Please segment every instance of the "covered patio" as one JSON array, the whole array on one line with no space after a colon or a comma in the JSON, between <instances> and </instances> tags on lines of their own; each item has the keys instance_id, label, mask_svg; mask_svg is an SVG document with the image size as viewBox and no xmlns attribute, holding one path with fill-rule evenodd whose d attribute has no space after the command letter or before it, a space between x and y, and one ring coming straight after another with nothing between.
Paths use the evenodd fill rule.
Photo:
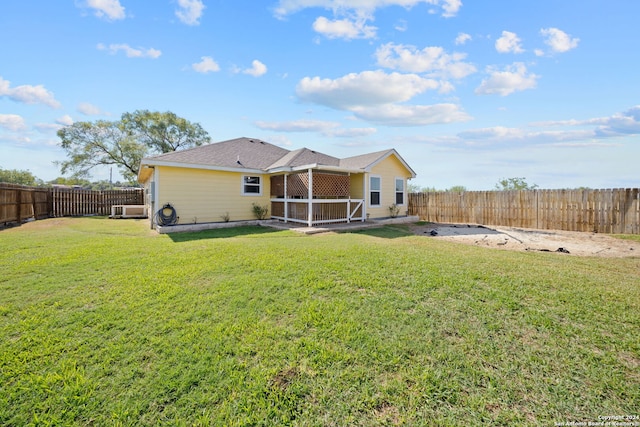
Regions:
<instances>
[{"instance_id":1,"label":"covered patio","mask_svg":"<svg viewBox=\"0 0 640 427\"><path fill-rule=\"evenodd\" d=\"M325 224L338 223L365 222L366 218L366 210L364 200L364 174L345 171L308 168L308 169L279 174L271 176L271 218L283 221L304 224L309 227Z\"/></svg>"}]
</instances>

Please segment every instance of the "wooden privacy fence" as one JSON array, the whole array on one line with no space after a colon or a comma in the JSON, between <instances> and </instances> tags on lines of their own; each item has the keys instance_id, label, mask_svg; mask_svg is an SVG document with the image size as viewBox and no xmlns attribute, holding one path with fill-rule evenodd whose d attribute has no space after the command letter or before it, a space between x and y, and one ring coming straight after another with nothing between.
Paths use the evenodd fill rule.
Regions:
<instances>
[{"instance_id":1,"label":"wooden privacy fence","mask_svg":"<svg viewBox=\"0 0 640 427\"><path fill-rule=\"evenodd\" d=\"M28 219L40 219L50 217L99 215L110 215L112 205L144 205L144 189L131 189L102 191L55 187L51 188L46 187L31 187L12 184L0 183L0 224L11 223L15 222L20 223Z\"/></svg>"},{"instance_id":2,"label":"wooden privacy fence","mask_svg":"<svg viewBox=\"0 0 640 427\"><path fill-rule=\"evenodd\" d=\"M609 233L640 234L640 189L571 190L482 191L462 192L434 192L409 194L409 214L419 216L421 220L450 223L470 223L487 225Z\"/></svg>"},{"instance_id":3,"label":"wooden privacy fence","mask_svg":"<svg viewBox=\"0 0 640 427\"><path fill-rule=\"evenodd\" d=\"M39 219L46 218L51 216L51 193L49 188L40 188L11 184L0 183L0 224L4 223L15 222L20 223L25 220L30 218Z\"/></svg>"},{"instance_id":4,"label":"wooden privacy fence","mask_svg":"<svg viewBox=\"0 0 640 427\"><path fill-rule=\"evenodd\" d=\"M52 216L56 217L73 216L100 215L110 215L112 205L140 205L144 204L144 191L140 189L109 190L105 191L75 189L54 187L52 189Z\"/></svg>"}]
</instances>

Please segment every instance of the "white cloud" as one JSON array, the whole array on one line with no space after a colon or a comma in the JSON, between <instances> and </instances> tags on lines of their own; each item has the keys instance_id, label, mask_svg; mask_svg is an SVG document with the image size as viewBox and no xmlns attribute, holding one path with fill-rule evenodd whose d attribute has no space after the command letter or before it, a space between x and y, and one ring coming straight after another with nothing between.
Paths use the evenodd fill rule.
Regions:
<instances>
[{"instance_id":1,"label":"white cloud","mask_svg":"<svg viewBox=\"0 0 640 427\"><path fill-rule=\"evenodd\" d=\"M94 14L100 18L104 18L108 20L119 20L125 18L125 8L120 4L119 0L86 0L86 6L94 10Z\"/></svg>"},{"instance_id":2,"label":"white cloud","mask_svg":"<svg viewBox=\"0 0 640 427\"><path fill-rule=\"evenodd\" d=\"M374 123L390 126L421 126L435 124L441 124L467 121L473 119L457 105L453 104L417 105L409 105L387 104L386 105L367 107L356 107L352 109L356 117Z\"/></svg>"},{"instance_id":3,"label":"white cloud","mask_svg":"<svg viewBox=\"0 0 640 427\"><path fill-rule=\"evenodd\" d=\"M307 8L322 8L339 12L355 12L359 14L371 14L377 9L392 6L400 6L408 9L421 3L441 7L443 17L452 17L457 14L462 5L461 0L355 0L280 0L274 11L276 16L281 18Z\"/></svg>"},{"instance_id":4,"label":"white cloud","mask_svg":"<svg viewBox=\"0 0 640 427\"><path fill-rule=\"evenodd\" d=\"M473 129L456 134L457 142L470 146L489 147L498 145L511 144L530 145L569 146L578 145L577 141L587 142L591 145L595 135L592 130L574 129L559 131L546 130L540 131L532 131L520 128L511 128L500 126L493 127Z\"/></svg>"},{"instance_id":5,"label":"white cloud","mask_svg":"<svg viewBox=\"0 0 640 427\"><path fill-rule=\"evenodd\" d=\"M563 31L556 28L548 28L540 30L540 34L545 37L545 43L551 48L552 52L557 53L563 53L568 51L577 47L580 39L578 38L573 38L569 35Z\"/></svg>"},{"instance_id":6,"label":"white cloud","mask_svg":"<svg viewBox=\"0 0 640 427\"><path fill-rule=\"evenodd\" d=\"M525 134L523 130L516 128L509 128L501 126L496 126L494 127L474 129L458 133L458 136L466 140L502 140L507 139L511 140L516 139L522 139Z\"/></svg>"},{"instance_id":7,"label":"white cloud","mask_svg":"<svg viewBox=\"0 0 640 427\"><path fill-rule=\"evenodd\" d=\"M205 74L211 72L216 72L220 70L218 63L214 61L212 57L206 56L201 57L201 62L192 64L192 69L197 72Z\"/></svg>"},{"instance_id":8,"label":"white cloud","mask_svg":"<svg viewBox=\"0 0 640 427\"><path fill-rule=\"evenodd\" d=\"M510 143L531 144L539 144L569 147L578 147L602 145L605 139L640 135L640 104L622 112L606 117L593 118L582 120L569 120L551 121L531 123L531 127L544 128L540 130L533 130L521 128L510 128L499 126L468 130L457 134L458 142L463 142L470 145L490 145ZM555 127L564 127L565 129L557 130L551 129Z\"/></svg>"},{"instance_id":9,"label":"white cloud","mask_svg":"<svg viewBox=\"0 0 640 427\"><path fill-rule=\"evenodd\" d=\"M199 20L201 17L205 8L205 7L201 0L178 0L178 5L180 8L175 13L181 22L188 25L199 25Z\"/></svg>"},{"instance_id":10,"label":"white cloud","mask_svg":"<svg viewBox=\"0 0 640 427\"><path fill-rule=\"evenodd\" d=\"M515 92L535 88L539 76L532 73L527 74L526 66L522 63L517 62L507 67L502 71L490 67L486 70L491 74L489 78L482 81L481 85L474 92L482 95L491 94L497 94L502 96L506 96Z\"/></svg>"},{"instance_id":11,"label":"white cloud","mask_svg":"<svg viewBox=\"0 0 640 427\"><path fill-rule=\"evenodd\" d=\"M64 126L56 123L38 123L33 127L39 132L45 134L49 134L57 132L57 131L63 127Z\"/></svg>"},{"instance_id":12,"label":"white cloud","mask_svg":"<svg viewBox=\"0 0 640 427\"><path fill-rule=\"evenodd\" d=\"M454 17L458 12L462 5L462 0L443 0L442 4L443 12L442 17Z\"/></svg>"},{"instance_id":13,"label":"white cloud","mask_svg":"<svg viewBox=\"0 0 640 427\"><path fill-rule=\"evenodd\" d=\"M298 121L276 122L271 122L259 121L255 123L258 128L265 130L271 130L283 132L323 132L329 129L333 129L339 127L341 123L315 120L296 120Z\"/></svg>"},{"instance_id":14,"label":"white cloud","mask_svg":"<svg viewBox=\"0 0 640 427\"><path fill-rule=\"evenodd\" d=\"M156 49L152 48L147 49L143 48L136 49L131 47L127 44L111 44L107 46L101 43L97 45L97 49L102 50L107 50L110 54L114 55L118 53L119 51L123 51L127 57L132 58L147 58L156 59L160 57L162 53L161 51Z\"/></svg>"},{"instance_id":15,"label":"white cloud","mask_svg":"<svg viewBox=\"0 0 640 427\"><path fill-rule=\"evenodd\" d=\"M269 122L259 121L254 124L262 130L269 130L281 132L317 132L325 136L332 137L354 137L371 135L377 131L375 128L342 128L340 123L336 122L313 120L296 120L298 121L278 122Z\"/></svg>"},{"instance_id":16,"label":"white cloud","mask_svg":"<svg viewBox=\"0 0 640 427\"><path fill-rule=\"evenodd\" d=\"M381 46L377 49L375 54L378 64L387 68L417 73L427 73L431 76L460 79L476 72L476 67L463 61L467 54L459 53L447 54L442 47L426 47L420 51L415 46L407 45L402 45L390 43Z\"/></svg>"},{"instance_id":17,"label":"white cloud","mask_svg":"<svg viewBox=\"0 0 640 427\"><path fill-rule=\"evenodd\" d=\"M96 106L86 102L79 103L76 109L77 111L84 115L100 115L104 114L104 113L100 108Z\"/></svg>"},{"instance_id":18,"label":"white cloud","mask_svg":"<svg viewBox=\"0 0 640 427\"><path fill-rule=\"evenodd\" d=\"M299 82L296 88L296 94L301 100L329 106L337 109L348 110L355 106L378 105L390 103L407 101L416 95L430 89L435 90L439 88L439 82L421 77L415 74L386 73L382 71L366 71L359 73L352 73L336 79L322 79L318 77L306 77Z\"/></svg>"},{"instance_id":19,"label":"white cloud","mask_svg":"<svg viewBox=\"0 0 640 427\"><path fill-rule=\"evenodd\" d=\"M59 108L61 105L55 98L54 94L48 90L42 85L22 85L15 87L11 87L10 81L5 80L0 76L0 97L7 97L14 101L29 104L43 104L55 108Z\"/></svg>"},{"instance_id":20,"label":"white cloud","mask_svg":"<svg viewBox=\"0 0 640 427\"><path fill-rule=\"evenodd\" d=\"M241 71L245 74L247 74L255 77L259 77L263 75L267 72L267 68L265 64L258 60L254 60L253 62L252 60L252 67Z\"/></svg>"},{"instance_id":21,"label":"white cloud","mask_svg":"<svg viewBox=\"0 0 640 427\"><path fill-rule=\"evenodd\" d=\"M296 89L296 93L300 100L320 104L333 108L352 112L356 118L374 123L391 126L413 126L464 121L469 120L471 117L454 104L420 105L399 105L402 103L428 90L438 90L442 84L435 80L423 78L415 74L386 73L382 71L367 71L358 74L354 73L335 79L306 78L300 81Z\"/></svg>"},{"instance_id":22,"label":"white cloud","mask_svg":"<svg viewBox=\"0 0 640 427\"><path fill-rule=\"evenodd\" d=\"M496 50L500 53L523 53L524 51L522 48L520 38L515 33L507 31L503 31L501 37L496 40L495 45Z\"/></svg>"},{"instance_id":23,"label":"white cloud","mask_svg":"<svg viewBox=\"0 0 640 427\"><path fill-rule=\"evenodd\" d=\"M399 6L408 9L422 3L442 8L442 17L452 17L456 15L462 5L462 0L337 0L280 0L274 10L276 18L282 19L289 15L308 8L321 8L332 11L335 19L329 19L323 16L318 17L313 24L313 30L329 38L358 39L375 38L377 28L366 23L375 19L375 13L377 9L393 6ZM406 31L406 23L394 27L399 31Z\"/></svg>"},{"instance_id":24,"label":"white cloud","mask_svg":"<svg viewBox=\"0 0 640 427\"><path fill-rule=\"evenodd\" d=\"M0 127L15 132L25 130L27 128L24 120L21 116L14 114L0 114Z\"/></svg>"},{"instance_id":25,"label":"white cloud","mask_svg":"<svg viewBox=\"0 0 640 427\"><path fill-rule=\"evenodd\" d=\"M441 81L439 82L440 86L438 92L442 94L449 93L455 91L455 87L450 82L446 81Z\"/></svg>"},{"instance_id":26,"label":"white cloud","mask_svg":"<svg viewBox=\"0 0 640 427\"><path fill-rule=\"evenodd\" d=\"M317 32L331 39L336 38L341 38L349 40L362 38L365 39L375 37L377 28L372 26L368 26L365 24L366 20L362 19L354 21L347 19L330 20L322 16L317 18L313 25L313 29Z\"/></svg>"},{"instance_id":27,"label":"white cloud","mask_svg":"<svg viewBox=\"0 0 640 427\"><path fill-rule=\"evenodd\" d=\"M69 115L64 115L55 120L56 123L60 125L67 126L71 126L74 122L73 118Z\"/></svg>"},{"instance_id":28,"label":"white cloud","mask_svg":"<svg viewBox=\"0 0 640 427\"><path fill-rule=\"evenodd\" d=\"M457 36L455 40L455 44L458 45L462 45L466 43L468 41L472 40L472 36L466 33L460 32Z\"/></svg>"},{"instance_id":29,"label":"white cloud","mask_svg":"<svg viewBox=\"0 0 640 427\"><path fill-rule=\"evenodd\" d=\"M640 105L633 107L626 111L619 113L607 118L597 119L593 119L589 122L595 122L601 125L596 129L596 135L600 137L622 136L629 135L640 135Z\"/></svg>"},{"instance_id":30,"label":"white cloud","mask_svg":"<svg viewBox=\"0 0 640 427\"><path fill-rule=\"evenodd\" d=\"M407 31L408 27L408 24L406 20L399 20L395 26L394 27L394 28L396 31L403 32Z\"/></svg>"},{"instance_id":31,"label":"white cloud","mask_svg":"<svg viewBox=\"0 0 640 427\"><path fill-rule=\"evenodd\" d=\"M569 127L585 127L594 126L594 134L600 137L609 137L631 135L640 135L640 104L622 112L606 117L593 118L584 120L579 120L573 119L569 120L540 122L532 123L531 126L544 127L558 126Z\"/></svg>"},{"instance_id":32,"label":"white cloud","mask_svg":"<svg viewBox=\"0 0 640 427\"><path fill-rule=\"evenodd\" d=\"M376 128L367 127L369 128L342 128L336 129L329 131L323 133L323 135L328 137L347 138L363 137L371 135L377 132Z\"/></svg>"}]
</instances>

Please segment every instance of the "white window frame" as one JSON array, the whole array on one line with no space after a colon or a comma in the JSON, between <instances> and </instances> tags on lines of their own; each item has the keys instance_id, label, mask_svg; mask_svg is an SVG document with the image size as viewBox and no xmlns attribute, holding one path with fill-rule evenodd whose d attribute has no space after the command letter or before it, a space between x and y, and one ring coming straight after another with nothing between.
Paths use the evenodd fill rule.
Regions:
<instances>
[{"instance_id":1,"label":"white window frame","mask_svg":"<svg viewBox=\"0 0 640 427\"><path fill-rule=\"evenodd\" d=\"M370 175L369 178L369 192L368 197L369 201L369 205L373 207L378 207L382 205L382 177L379 175ZM372 180L373 178L377 178L379 181L379 186L378 190L374 190L373 191ZM373 204L371 195L375 191L378 193L378 197L379 203L377 204Z\"/></svg>"},{"instance_id":2,"label":"white window frame","mask_svg":"<svg viewBox=\"0 0 640 427\"><path fill-rule=\"evenodd\" d=\"M262 196L263 180L263 175L242 175L241 180L241 194L244 196ZM248 184L245 182L246 178L258 178L259 180L258 185L250 183ZM254 187L258 186L258 192L246 192L245 190L247 185Z\"/></svg>"},{"instance_id":3,"label":"white window frame","mask_svg":"<svg viewBox=\"0 0 640 427\"><path fill-rule=\"evenodd\" d=\"M394 181L394 204L396 204L396 206L404 206L406 202L406 186L405 179L401 177L396 177ZM403 202L401 204L397 203L397 195L402 192L402 198ZM398 191L397 186L398 181L402 181L402 191Z\"/></svg>"}]
</instances>

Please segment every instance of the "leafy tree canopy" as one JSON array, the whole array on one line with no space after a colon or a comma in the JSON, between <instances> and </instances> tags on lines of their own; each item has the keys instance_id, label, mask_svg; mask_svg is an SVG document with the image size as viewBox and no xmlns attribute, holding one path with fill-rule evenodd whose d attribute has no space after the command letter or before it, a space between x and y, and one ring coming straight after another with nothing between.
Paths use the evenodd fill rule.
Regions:
<instances>
[{"instance_id":1,"label":"leafy tree canopy","mask_svg":"<svg viewBox=\"0 0 640 427\"><path fill-rule=\"evenodd\" d=\"M132 113L124 113L119 121L77 122L58 131L61 146L66 152L68 159L57 163L63 175L70 172L75 178L87 178L92 168L101 165L115 165L128 182L135 182L141 160L146 156L168 152L200 145L210 141L208 133L198 124L194 124L169 112L151 112L147 110L140 110Z\"/></svg>"},{"instance_id":2,"label":"leafy tree canopy","mask_svg":"<svg viewBox=\"0 0 640 427\"><path fill-rule=\"evenodd\" d=\"M185 119L178 116L171 112L153 112L146 110L137 110L132 113L124 113L121 118L121 122L125 129L131 134L135 136L137 140L144 143L153 153L165 153L182 149L201 145L210 141L208 133L197 123L192 123Z\"/></svg>"},{"instance_id":3,"label":"leafy tree canopy","mask_svg":"<svg viewBox=\"0 0 640 427\"><path fill-rule=\"evenodd\" d=\"M68 159L57 163L60 167L62 175L70 173L77 178L87 178L91 169L99 165L116 165L123 176L130 181L135 180L140 162L147 152L147 146L137 141L126 131L120 122L96 121L95 123L89 122L77 122L58 131L62 148L66 151Z\"/></svg>"},{"instance_id":4,"label":"leafy tree canopy","mask_svg":"<svg viewBox=\"0 0 640 427\"><path fill-rule=\"evenodd\" d=\"M30 171L26 170L12 170L4 169L0 168L0 182L16 184L28 186L37 186L43 184L42 180L35 177Z\"/></svg>"},{"instance_id":5,"label":"leafy tree canopy","mask_svg":"<svg viewBox=\"0 0 640 427\"><path fill-rule=\"evenodd\" d=\"M57 178L48 182L48 184L55 185L76 186L80 186L84 188L88 188L91 184L89 180L81 178L75 177L57 177Z\"/></svg>"},{"instance_id":6,"label":"leafy tree canopy","mask_svg":"<svg viewBox=\"0 0 640 427\"><path fill-rule=\"evenodd\" d=\"M417 193L421 192L425 193L432 192L463 192L467 191L466 187L461 185L452 186L448 189L444 190L438 189L434 187L422 187L416 184L409 183L407 188L409 193Z\"/></svg>"},{"instance_id":7,"label":"leafy tree canopy","mask_svg":"<svg viewBox=\"0 0 640 427\"><path fill-rule=\"evenodd\" d=\"M461 185L451 186L447 191L450 192L459 192L457 193L465 192L467 191L466 187Z\"/></svg>"},{"instance_id":8,"label":"leafy tree canopy","mask_svg":"<svg viewBox=\"0 0 640 427\"><path fill-rule=\"evenodd\" d=\"M496 185L495 189L500 191L519 190L532 190L538 188L538 184L528 184L525 178L513 177L515 178L508 178L500 180Z\"/></svg>"}]
</instances>

